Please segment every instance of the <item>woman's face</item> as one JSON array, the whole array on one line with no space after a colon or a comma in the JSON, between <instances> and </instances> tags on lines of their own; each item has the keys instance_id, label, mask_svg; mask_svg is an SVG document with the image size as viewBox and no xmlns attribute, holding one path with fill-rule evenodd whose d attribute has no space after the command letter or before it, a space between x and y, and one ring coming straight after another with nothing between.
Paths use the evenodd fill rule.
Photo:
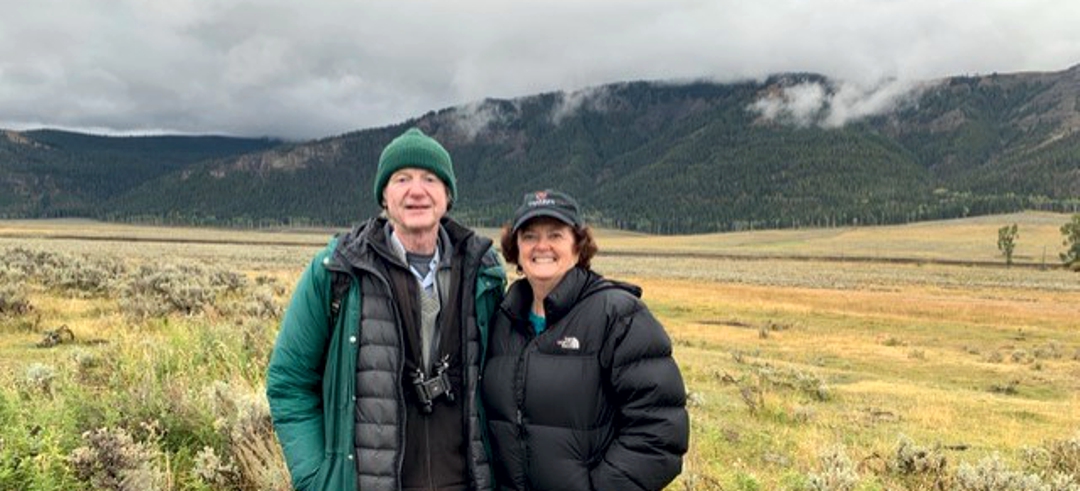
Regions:
<instances>
[{"instance_id":1,"label":"woman's face","mask_svg":"<svg viewBox=\"0 0 1080 491\"><path fill-rule=\"evenodd\" d=\"M557 283L565 274L577 264L579 256L576 250L575 238L572 228L561 221L542 217L527 222L517 233L517 243L519 251L518 263L527 279L532 282L544 282Z\"/></svg>"}]
</instances>

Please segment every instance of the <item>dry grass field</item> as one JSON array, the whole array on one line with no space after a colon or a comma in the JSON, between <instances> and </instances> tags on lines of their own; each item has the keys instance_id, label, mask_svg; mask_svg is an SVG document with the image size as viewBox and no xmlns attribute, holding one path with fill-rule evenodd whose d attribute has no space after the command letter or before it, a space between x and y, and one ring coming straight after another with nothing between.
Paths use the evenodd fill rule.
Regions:
<instances>
[{"instance_id":1,"label":"dry grass field","mask_svg":"<svg viewBox=\"0 0 1080 491\"><path fill-rule=\"evenodd\" d=\"M1014 259L1018 264L1041 265L1044 261L1051 266L1058 263L1057 253L1062 250L1062 238L1059 229L1070 217L1065 214L1042 212L1025 212L1015 214L877 227L844 227L829 229L771 230L680 236L659 236L612 230L598 230L597 236L606 253L645 253L742 257L763 257L903 259L1004 263L996 244L998 228L1015 223L1020 227ZM322 245L333 230L290 230L250 231L178 227L146 227L71 219L63 220L0 221L0 238L74 238L100 241L112 238L141 241L175 241L209 243L256 243L286 245ZM500 233L496 229L478 229L481 234L494 238Z\"/></svg>"},{"instance_id":2,"label":"dry grass field","mask_svg":"<svg viewBox=\"0 0 1080 491\"><path fill-rule=\"evenodd\" d=\"M1075 490L1080 488L1080 275L1056 267L1065 215L1027 213L887 227L751 232L665 238L599 230L601 254L593 264L599 272L644 286L646 302L668 329L689 391L692 437L682 476L668 489L789 490ZM300 270L328 237L329 231L267 232L138 227L81 221L0 221L0 428L0 489L281 489L285 480L267 422L261 375L280 314ZM1016 259L1023 267L1006 268L996 246L998 227L1019 224ZM73 336L52 347L36 347L46 332L67 325Z\"/></svg>"},{"instance_id":3,"label":"dry grass field","mask_svg":"<svg viewBox=\"0 0 1080 491\"><path fill-rule=\"evenodd\" d=\"M771 230L685 236L636 236L619 233L604 244L616 250L713 254L756 257L767 256L824 258L914 259L944 261L1004 262L996 246L997 229L1015 222L1020 230L1013 261L1020 264L1042 264L1045 251L1047 264L1057 264L1057 254L1062 248L1061 225L1068 221L1068 215L1043 212L1025 212L1015 214L875 227L792 230Z\"/></svg>"}]
</instances>

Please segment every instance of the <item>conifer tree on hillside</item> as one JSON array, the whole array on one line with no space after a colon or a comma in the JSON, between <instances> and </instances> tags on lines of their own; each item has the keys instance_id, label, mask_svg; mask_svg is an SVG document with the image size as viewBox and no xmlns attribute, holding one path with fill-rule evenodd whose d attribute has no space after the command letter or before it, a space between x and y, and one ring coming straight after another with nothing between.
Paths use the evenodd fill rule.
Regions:
<instances>
[{"instance_id":1,"label":"conifer tree on hillside","mask_svg":"<svg viewBox=\"0 0 1080 491\"><path fill-rule=\"evenodd\" d=\"M1060 230L1065 238L1063 243L1067 248L1066 252L1059 254L1062 260L1066 266L1075 271L1080 271L1080 213L1073 215L1071 221L1063 225Z\"/></svg>"}]
</instances>

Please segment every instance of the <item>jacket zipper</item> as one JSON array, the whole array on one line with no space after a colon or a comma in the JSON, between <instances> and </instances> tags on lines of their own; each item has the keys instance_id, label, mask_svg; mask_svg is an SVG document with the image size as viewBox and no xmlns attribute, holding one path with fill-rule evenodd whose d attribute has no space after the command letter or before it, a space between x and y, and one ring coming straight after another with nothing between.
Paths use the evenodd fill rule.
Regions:
<instances>
[{"instance_id":1,"label":"jacket zipper","mask_svg":"<svg viewBox=\"0 0 1080 491\"><path fill-rule=\"evenodd\" d=\"M527 441L527 431L524 422L523 414L525 399L525 387L527 376L527 361L531 348L536 342L537 336L534 334L525 346L518 361L518 370L520 374L519 378L521 386L517 398L516 421L518 429L518 440L520 443L523 457L522 462L522 467L524 490L527 491L531 488L529 480L529 461L530 463L529 447Z\"/></svg>"}]
</instances>

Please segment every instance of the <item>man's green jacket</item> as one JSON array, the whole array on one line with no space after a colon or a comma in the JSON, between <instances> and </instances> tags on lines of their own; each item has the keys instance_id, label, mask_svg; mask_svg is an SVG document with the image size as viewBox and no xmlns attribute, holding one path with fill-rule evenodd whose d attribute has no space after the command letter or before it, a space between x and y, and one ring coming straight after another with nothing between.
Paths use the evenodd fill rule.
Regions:
<instances>
[{"instance_id":1,"label":"man's green jacket","mask_svg":"<svg viewBox=\"0 0 1080 491\"><path fill-rule=\"evenodd\" d=\"M267 392L276 433L283 450L294 488L300 490L356 490L357 466L354 461L355 391L359 331L362 301L357 278L353 275L348 293L343 299L335 325L330 325L333 269L341 268L333 256L339 239L335 238L312 260L299 281L284 317L269 365L267 377ZM502 266L496 260L483 263L476 275L475 302L476 322L480 332L480 354L486 352L488 321L502 299L506 281Z\"/></svg>"}]
</instances>

